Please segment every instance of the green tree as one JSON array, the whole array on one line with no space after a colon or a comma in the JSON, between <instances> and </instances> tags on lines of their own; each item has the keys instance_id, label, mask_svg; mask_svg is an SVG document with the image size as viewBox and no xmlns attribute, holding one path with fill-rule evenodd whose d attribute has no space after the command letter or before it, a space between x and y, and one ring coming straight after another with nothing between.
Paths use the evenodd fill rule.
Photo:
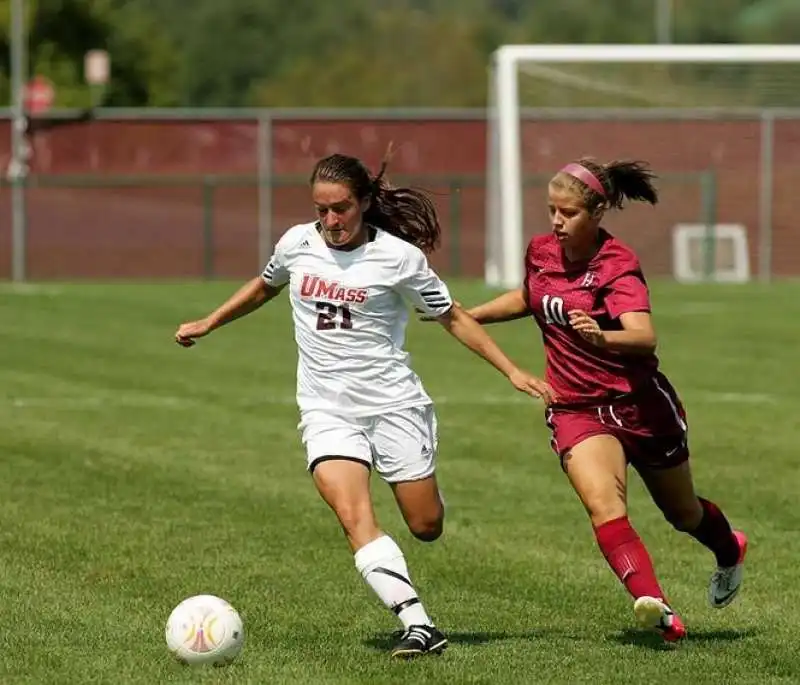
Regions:
<instances>
[{"instance_id":1,"label":"green tree","mask_svg":"<svg viewBox=\"0 0 800 685\"><path fill-rule=\"evenodd\" d=\"M654 41L654 3L640 0L615 0L611 2L593 2L589 0L561 0L557 2L531 2L522 13L521 20L525 28L524 42L549 44L556 43L649 43Z\"/></svg>"},{"instance_id":2,"label":"green tree","mask_svg":"<svg viewBox=\"0 0 800 685\"><path fill-rule=\"evenodd\" d=\"M650 43L655 37L656 0L558 0L339 0L335 3L316 0L31 0L27 0L35 18L31 34L31 69L56 81L59 105L87 105L90 94L83 84L83 55L88 48L103 47L111 52L113 79L107 102L112 105L248 106L480 106L486 103L488 61L491 52L503 43ZM676 101L698 104L751 104L781 101L783 94L762 97L763 75L748 67L694 65L677 69L614 69L598 75L589 67L574 67L574 85L523 79L529 87L522 97L530 104L672 104ZM712 12L703 0L673 0L674 42L797 42L800 38L800 2L796 0L714 0ZM7 36L9 0L0 3L0 97L8 94ZM582 87L587 82L606 81L607 91ZM793 76L780 76L786 83L799 81ZM613 75L620 83L607 83Z\"/></svg>"},{"instance_id":3,"label":"green tree","mask_svg":"<svg viewBox=\"0 0 800 685\"><path fill-rule=\"evenodd\" d=\"M296 61L310 58L322 61L333 45L345 53L350 42L369 32L371 8L364 2L329 3L311 0L231 0L227 3L199 0L192 16L187 18L176 34L182 36L184 68L181 77L181 93L186 103L195 106L240 106L248 104L253 87L260 79L269 79L289 68Z\"/></svg>"},{"instance_id":4,"label":"green tree","mask_svg":"<svg viewBox=\"0 0 800 685\"><path fill-rule=\"evenodd\" d=\"M709 3L696 0L673 0L676 42L685 43L737 43L737 23L742 13L757 0L714 0L713 7L709 7Z\"/></svg>"},{"instance_id":5,"label":"green tree","mask_svg":"<svg viewBox=\"0 0 800 685\"><path fill-rule=\"evenodd\" d=\"M433 17L426 13L402 8L377 11L369 30L361 34L359 40L341 41L320 44L317 50L294 59L273 77L264 79L254 88L253 101L262 106L402 107L423 106L481 106L486 100L487 78L486 72L487 54L481 48L484 26L479 20L459 15Z\"/></svg>"},{"instance_id":6,"label":"green tree","mask_svg":"<svg viewBox=\"0 0 800 685\"><path fill-rule=\"evenodd\" d=\"M93 99L83 77L83 63L85 52L99 47L109 51L112 63L112 77L104 103L113 106L168 105L177 103L177 93L173 83L178 62L167 35L161 30L152 16L133 5L114 9L110 0L28 0L26 25L28 30L29 74L45 75L55 84L57 107L88 107ZM10 0L0 0L0 69L5 75L10 72L9 56ZM10 100L8 78L0 82L0 99Z\"/></svg>"},{"instance_id":7,"label":"green tree","mask_svg":"<svg viewBox=\"0 0 800 685\"><path fill-rule=\"evenodd\" d=\"M762 0L751 5L741 12L735 25L736 37L739 42L790 44L800 44L800 3L796 0Z\"/></svg>"}]
</instances>

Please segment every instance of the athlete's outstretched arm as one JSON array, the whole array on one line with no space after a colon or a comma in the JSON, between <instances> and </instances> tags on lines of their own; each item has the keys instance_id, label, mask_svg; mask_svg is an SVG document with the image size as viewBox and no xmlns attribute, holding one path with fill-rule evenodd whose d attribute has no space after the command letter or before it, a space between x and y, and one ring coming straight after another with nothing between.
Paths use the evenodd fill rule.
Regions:
<instances>
[{"instance_id":1,"label":"athlete's outstretched arm","mask_svg":"<svg viewBox=\"0 0 800 685\"><path fill-rule=\"evenodd\" d=\"M597 346L624 353L633 354L652 355L657 349L657 338L649 312L628 312L620 315L619 320L622 326L622 330L601 330L597 321L581 310L572 310L568 313L570 325L586 340Z\"/></svg>"},{"instance_id":2,"label":"athlete's outstretched arm","mask_svg":"<svg viewBox=\"0 0 800 685\"><path fill-rule=\"evenodd\" d=\"M546 404L550 404L555 398L549 385L542 380L518 368L505 354L490 336L483 330L478 322L458 305L454 304L446 313L437 317L437 321L452 335L468 348L483 358L505 375L516 389L536 397L541 397Z\"/></svg>"},{"instance_id":3,"label":"athlete's outstretched arm","mask_svg":"<svg viewBox=\"0 0 800 685\"><path fill-rule=\"evenodd\" d=\"M185 347L189 347L195 344L195 340L208 334L221 326L251 313L278 295L282 288L277 288L266 283L263 277L259 276L244 284L241 288L219 307L203 319L184 323L180 326L175 335L176 342Z\"/></svg>"},{"instance_id":4,"label":"athlete's outstretched arm","mask_svg":"<svg viewBox=\"0 0 800 685\"><path fill-rule=\"evenodd\" d=\"M519 319L531 315L525 292L520 288L505 293L490 301L466 310L470 315L481 324L499 323Z\"/></svg>"}]
</instances>

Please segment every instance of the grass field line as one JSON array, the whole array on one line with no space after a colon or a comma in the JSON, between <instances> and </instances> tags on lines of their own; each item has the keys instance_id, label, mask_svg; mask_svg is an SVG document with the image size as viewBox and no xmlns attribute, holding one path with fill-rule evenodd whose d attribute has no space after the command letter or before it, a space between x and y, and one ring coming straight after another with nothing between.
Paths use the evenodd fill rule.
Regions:
<instances>
[{"instance_id":1,"label":"grass field line","mask_svg":"<svg viewBox=\"0 0 800 685\"><path fill-rule=\"evenodd\" d=\"M711 301L697 300L676 303L672 302L661 304L656 308L656 319L660 315L669 317L694 316L703 316L727 313L734 305L721 301ZM69 294L71 289L69 285L65 286L58 283L48 283L26 282L19 283L7 282L0 284L0 294L6 295L29 296L58 296Z\"/></svg>"},{"instance_id":2,"label":"grass field line","mask_svg":"<svg viewBox=\"0 0 800 685\"><path fill-rule=\"evenodd\" d=\"M0 406L16 408L67 410L79 410L127 408L188 410L211 403L211 399L141 393L131 394L58 396L9 396L0 398ZM705 391L685 391L684 396L694 401L754 405L772 404L781 401L777 395L762 393ZM467 406L501 406L518 405L539 401L519 394L498 395L471 395L453 396L445 395L432 397L436 405ZM265 396L226 399L225 404L232 407L257 407L261 405L296 406L295 396ZM218 403L219 399L214 397L213 402Z\"/></svg>"},{"instance_id":3,"label":"grass field line","mask_svg":"<svg viewBox=\"0 0 800 685\"><path fill-rule=\"evenodd\" d=\"M4 283L0 284L0 294L6 295L37 296L57 296L63 294L63 288L56 286L46 285L31 283L12 283Z\"/></svg>"}]
</instances>

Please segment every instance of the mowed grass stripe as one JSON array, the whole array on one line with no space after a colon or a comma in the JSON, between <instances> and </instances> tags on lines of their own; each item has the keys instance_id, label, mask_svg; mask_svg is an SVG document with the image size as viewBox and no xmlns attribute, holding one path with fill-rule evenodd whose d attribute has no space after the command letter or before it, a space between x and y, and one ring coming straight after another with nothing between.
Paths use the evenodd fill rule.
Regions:
<instances>
[{"instance_id":1,"label":"mowed grass stripe","mask_svg":"<svg viewBox=\"0 0 800 685\"><path fill-rule=\"evenodd\" d=\"M359 578L335 521L310 484L296 430L297 413L288 402L258 404L258 397L292 397L295 356L286 302L278 302L187 351L170 342L177 322L207 312L237 286L237 284L57 285L57 293L0 296L5 364L0 376L0 527L0 591L7 619L0 665L1 682L318 682L322 683L471 682L616 683L684 679L701 683L796 683L800 668L793 642L800 624L795 574L800 557L800 522L794 502L799 475L793 428L800 404L792 340L798 285L692 288L656 283L653 288L663 364L688 403L697 486L751 534L752 546L742 598L726 611L712 611L704 601L712 559L697 543L669 529L632 474L631 505L634 522L650 547L665 588L689 624L691 640L679 650L664 650L657 640L633 630L630 602L597 552L587 521L548 448L540 404L442 404L439 409L441 432L440 474L448 506L447 535L433 546L411 540L383 484L374 483L379 518L404 549L424 600L453 643L442 658L392 665L385 654L394 621ZM248 637L241 660L229 669L193 673L170 662L163 645L163 621L180 598L199 592L217 592L232 601L245 618ZM437 325L412 322L408 335L413 362L434 397L512 397L514 391L496 373L450 340ZM535 372L542 368L538 332L526 321L490 329L509 352ZM10 398L98 398L89 406L13 405ZM455 282L454 293L467 304L491 295L483 286ZM713 401L713 394L774 395L778 403ZM159 406L152 398L176 398Z\"/></svg>"}]
</instances>

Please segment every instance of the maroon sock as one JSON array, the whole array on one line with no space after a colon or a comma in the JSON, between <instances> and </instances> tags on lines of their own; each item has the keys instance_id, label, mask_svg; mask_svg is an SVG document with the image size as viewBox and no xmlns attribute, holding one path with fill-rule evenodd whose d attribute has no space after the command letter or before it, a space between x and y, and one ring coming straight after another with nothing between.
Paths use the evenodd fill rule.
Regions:
<instances>
[{"instance_id":1,"label":"maroon sock","mask_svg":"<svg viewBox=\"0 0 800 685\"><path fill-rule=\"evenodd\" d=\"M695 539L710 550L715 555L718 565L724 567L734 566L738 561L740 551L738 542L726 517L714 503L702 498L698 498L703 509L703 517L695 530L687 532Z\"/></svg>"},{"instance_id":2,"label":"maroon sock","mask_svg":"<svg viewBox=\"0 0 800 685\"><path fill-rule=\"evenodd\" d=\"M596 539L601 551L614 572L634 598L649 596L666 600L663 592L657 580L650 556L635 530L631 527L628 517L624 516L607 522L595 528Z\"/></svg>"}]
</instances>

